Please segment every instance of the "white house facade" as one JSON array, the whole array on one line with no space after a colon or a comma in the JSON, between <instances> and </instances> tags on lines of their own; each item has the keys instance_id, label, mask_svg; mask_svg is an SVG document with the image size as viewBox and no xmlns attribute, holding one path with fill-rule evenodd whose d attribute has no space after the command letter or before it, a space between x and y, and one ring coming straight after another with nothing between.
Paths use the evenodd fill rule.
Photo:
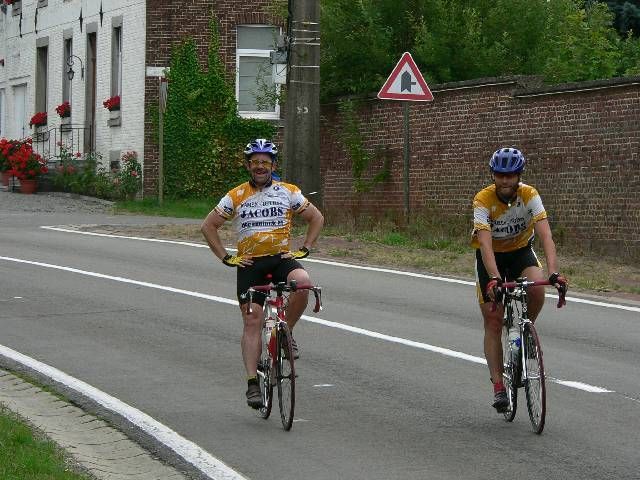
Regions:
<instances>
[{"instance_id":1,"label":"white house facade","mask_svg":"<svg viewBox=\"0 0 640 480\"><path fill-rule=\"evenodd\" d=\"M140 160L144 159L144 116L146 0L12 0L1 0L4 4L0 16L0 137L19 139L33 136L35 148L52 160L59 154L58 142L82 153L96 152L102 159L101 165L109 169L125 151L136 151ZM47 112L46 126L33 127L29 125L32 116L39 112ZM63 118L55 110L66 101L70 103L70 115ZM102 105L107 99L112 99L110 111Z\"/></svg>"}]
</instances>

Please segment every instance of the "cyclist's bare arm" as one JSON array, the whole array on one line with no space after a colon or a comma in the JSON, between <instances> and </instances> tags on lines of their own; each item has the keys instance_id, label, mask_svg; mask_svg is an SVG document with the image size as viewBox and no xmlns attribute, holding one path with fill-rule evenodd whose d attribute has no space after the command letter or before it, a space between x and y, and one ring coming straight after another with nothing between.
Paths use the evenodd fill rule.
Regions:
<instances>
[{"instance_id":1,"label":"cyclist's bare arm","mask_svg":"<svg viewBox=\"0 0 640 480\"><path fill-rule=\"evenodd\" d=\"M491 232L487 230L477 230L477 236L480 246L482 260L489 277L500 277L493 249L492 238Z\"/></svg>"},{"instance_id":2,"label":"cyclist's bare arm","mask_svg":"<svg viewBox=\"0 0 640 480\"><path fill-rule=\"evenodd\" d=\"M213 209L207 216L201 225L201 230L212 252L221 260L225 257L228 253L222 244L222 242L218 233L218 229L223 225L226 220Z\"/></svg>"},{"instance_id":3,"label":"cyclist's bare arm","mask_svg":"<svg viewBox=\"0 0 640 480\"><path fill-rule=\"evenodd\" d=\"M300 213L300 217L306 221L308 225L307 231L303 246L309 249L314 245L319 235L324 223L324 218L321 212L313 204L309 204L307 208L302 212Z\"/></svg>"},{"instance_id":4,"label":"cyclist's bare arm","mask_svg":"<svg viewBox=\"0 0 640 480\"><path fill-rule=\"evenodd\" d=\"M548 273L558 272L558 264L555 244L553 240L550 226L547 219L543 219L535 223L534 230L542 245L546 261Z\"/></svg>"}]
</instances>

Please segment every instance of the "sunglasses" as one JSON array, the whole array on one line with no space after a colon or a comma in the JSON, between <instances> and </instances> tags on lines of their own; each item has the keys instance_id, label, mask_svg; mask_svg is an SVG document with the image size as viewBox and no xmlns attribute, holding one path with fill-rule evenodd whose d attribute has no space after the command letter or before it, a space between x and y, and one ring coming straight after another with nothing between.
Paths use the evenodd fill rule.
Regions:
<instances>
[{"instance_id":1,"label":"sunglasses","mask_svg":"<svg viewBox=\"0 0 640 480\"><path fill-rule=\"evenodd\" d=\"M267 167L271 167L273 163L271 160L257 159L251 159L250 161L249 159L249 164L253 167L258 167L262 166Z\"/></svg>"}]
</instances>

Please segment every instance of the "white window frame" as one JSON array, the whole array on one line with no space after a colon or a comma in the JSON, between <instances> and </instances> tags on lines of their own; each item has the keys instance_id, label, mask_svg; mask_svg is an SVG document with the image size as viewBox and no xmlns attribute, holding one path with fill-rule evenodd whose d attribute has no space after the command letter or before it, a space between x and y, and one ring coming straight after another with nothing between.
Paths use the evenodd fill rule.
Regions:
<instances>
[{"instance_id":1,"label":"white window frame","mask_svg":"<svg viewBox=\"0 0 640 480\"><path fill-rule=\"evenodd\" d=\"M242 57L258 57L270 60L271 53L274 49L246 49L236 48L236 70L235 93L236 99L239 103L240 85L240 61ZM238 113L243 118L270 119L280 119L280 104L276 102L274 111L245 111L239 110ZM238 25L238 27L243 27L266 28L277 29L280 34L282 28L272 25ZM275 84L277 95L280 91L281 85ZM276 65L272 65L271 73L274 77Z\"/></svg>"}]
</instances>

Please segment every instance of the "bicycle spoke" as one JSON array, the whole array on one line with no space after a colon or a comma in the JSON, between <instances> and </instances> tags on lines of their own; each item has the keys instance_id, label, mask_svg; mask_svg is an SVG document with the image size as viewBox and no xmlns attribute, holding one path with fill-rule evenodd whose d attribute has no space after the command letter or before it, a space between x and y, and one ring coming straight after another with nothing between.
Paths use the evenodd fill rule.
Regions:
<instances>
[{"instance_id":1,"label":"bicycle spoke","mask_svg":"<svg viewBox=\"0 0 640 480\"><path fill-rule=\"evenodd\" d=\"M290 430L293 422L295 401L295 374L293 352L291 344L291 334L286 324L280 324L278 332L276 371L276 382L278 391L280 412L283 426L285 430Z\"/></svg>"},{"instance_id":2,"label":"bicycle spoke","mask_svg":"<svg viewBox=\"0 0 640 480\"><path fill-rule=\"evenodd\" d=\"M546 396L545 377L542 357L542 353L538 336L534 326L529 323L524 331L523 345L525 349L525 357L526 375L525 388L530 420L535 433L540 434L544 427L546 411Z\"/></svg>"}]
</instances>

